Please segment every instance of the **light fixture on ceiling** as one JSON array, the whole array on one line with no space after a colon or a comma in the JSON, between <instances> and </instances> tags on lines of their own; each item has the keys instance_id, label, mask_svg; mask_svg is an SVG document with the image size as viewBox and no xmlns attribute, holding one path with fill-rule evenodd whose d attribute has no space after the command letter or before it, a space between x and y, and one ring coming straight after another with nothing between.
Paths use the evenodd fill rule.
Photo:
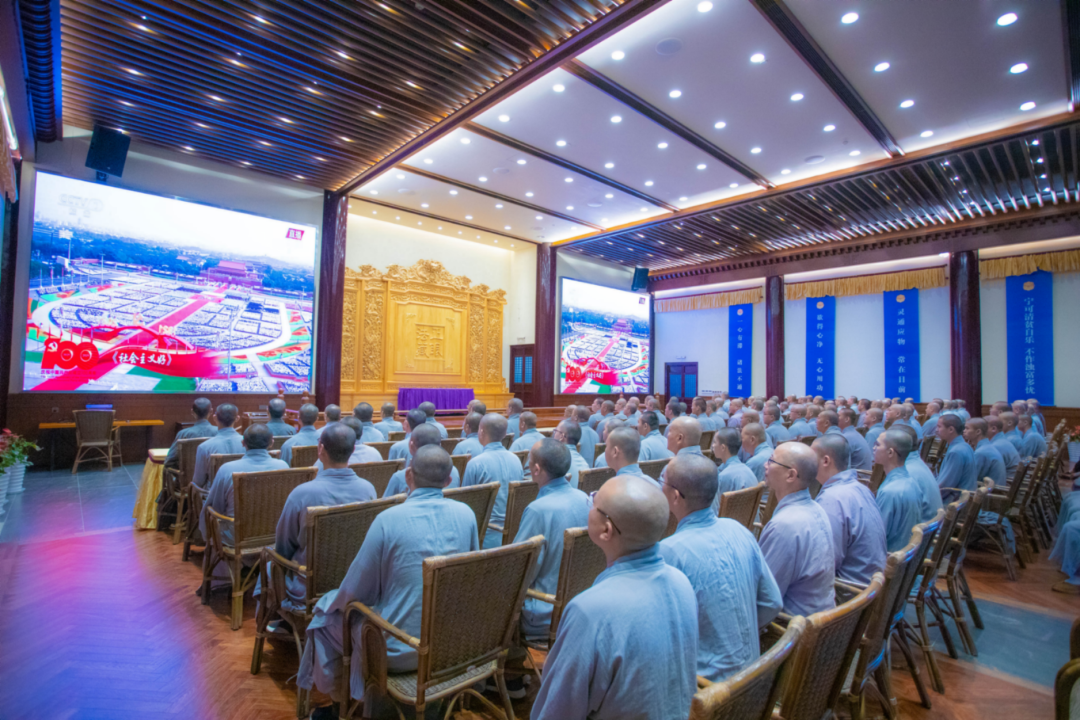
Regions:
<instances>
[{"instance_id":1,"label":"light fixture on ceiling","mask_svg":"<svg viewBox=\"0 0 1080 720\"><path fill-rule=\"evenodd\" d=\"M426 158L422 161L426 164L431 164L433 163L433 159L431 158Z\"/></svg>"},{"instance_id":2,"label":"light fixture on ceiling","mask_svg":"<svg viewBox=\"0 0 1080 720\"><path fill-rule=\"evenodd\" d=\"M1033 109L1036 107L1036 103L1032 101L1028 101L1020 105L1020 110L1025 112Z\"/></svg>"},{"instance_id":3,"label":"light fixture on ceiling","mask_svg":"<svg viewBox=\"0 0 1080 720\"><path fill-rule=\"evenodd\" d=\"M259 143L260 144L267 147L272 147L272 145L269 141L260 140Z\"/></svg>"},{"instance_id":4,"label":"light fixture on ceiling","mask_svg":"<svg viewBox=\"0 0 1080 720\"><path fill-rule=\"evenodd\" d=\"M801 93L796 93L792 95L791 94L790 100L794 102L796 102L800 101L804 99L804 95Z\"/></svg>"},{"instance_id":5,"label":"light fixture on ceiling","mask_svg":"<svg viewBox=\"0 0 1080 720\"><path fill-rule=\"evenodd\" d=\"M507 225L503 227L506 230L510 230L512 229L511 226ZM496 243L499 241L495 240Z\"/></svg>"},{"instance_id":6,"label":"light fixture on ceiling","mask_svg":"<svg viewBox=\"0 0 1080 720\"><path fill-rule=\"evenodd\" d=\"M530 191L525 193L526 197L533 197L534 195L534 193Z\"/></svg>"},{"instance_id":7,"label":"light fixture on ceiling","mask_svg":"<svg viewBox=\"0 0 1080 720\"><path fill-rule=\"evenodd\" d=\"M1028 70L1028 64L1021 62L1014 65L1010 67L1010 74L1020 74Z\"/></svg>"},{"instance_id":8,"label":"light fixture on ceiling","mask_svg":"<svg viewBox=\"0 0 1080 720\"><path fill-rule=\"evenodd\" d=\"M850 12L845 14L841 18L841 22L844 24L851 24L855 22L859 19L859 15L854 12Z\"/></svg>"},{"instance_id":9,"label":"light fixture on ceiling","mask_svg":"<svg viewBox=\"0 0 1080 720\"><path fill-rule=\"evenodd\" d=\"M924 138L928 138L934 135L933 131L929 130L927 130L920 133L920 136Z\"/></svg>"},{"instance_id":10,"label":"light fixture on ceiling","mask_svg":"<svg viewBox=\"0 0 1080 720\"><path fill-rule=\"evenodd\" d=\"M1018 18L1017 14L1009 12L1003 15L998 18L996 22L997 26L1007 26L1013 24Z\"/></svg>"},{"instance_id":11,"label":"light fixture on ceiling","mask_svg":"<svg viewBox=\"0 0 1080 720\"><path fill-rule=\"evenodd\" d=\"M569 211L570 211L574 210L574 206L570 205L569 205L565 208Z\"/></svg>"},{"instance_id":12,"label":"light fixture on ceiling","mask_svg":"<svg viewBox=\"0 0 1080 720\"><path fill-rule=\"evenodd\" d=\"M460 139L461 144L467 145L471 143L471 142L470 138L464 137Z\"/></svg>"},{"instance_id":13,"label":"light fixture on ceiling","mask_svg":"<svg viewBox=\"0 0 1080 720\"><path fill-rule=\"evenodd\" d=\"M423 208L428 208L429 206L429 204L427 203L422 203L421 206Z\"/></svg>"},{"instance_id":14,"label":"light fixture on ceiling","mask_svg":"<svg viewBox=\"0 0 1080 720\"><path fill-rule=\"evenodd\" d=\"M370 194L374 196L379 194L377 190L371 190L370 193Z\"/></svg>"},{"instance_id":15,"label":"light fixture on ceiling","mask_svg":"<svg viewBox=\"0 0 1080 720\"><path fill-rule=\"evenodd\" d=\"M610 118L611 122L616 124L621 122L622 121L622 117L618 115L615 115Z\"/></svg>"},{"instance_id":16,"label":"light fixture on ceiling","mask_svg":"<svg viewBox=\"0 0 1080 720\"><path fill-rule=\"evenodd\" d=\"M654 185L654 182L651 180L649 180L644 183L646 185L644 186L650 187Z\"/></svg>"},{"instance_id":17,"label":"light fixture on ceiling","mask_svg":"<svg viewBox=\"0 0 1080 720\"><path fill-rule=\"evenodd\" d=\"M504 123L509 121L511 116L504 114L497 117L499 121Z\"/></svg>"},{"instance_id":18,"label":"light fixture on ceiling","mask_svg":"<svg viewBox=\"0 0 1080 720\"><path fill-rule=\"evenodd\" d=\"M455 190L450 190L449 193L451 195L457 195L459 191Z\"/></svg>"},{"instance_id":19,"label":"light fixture on ceiling","mask_svg":"<svg viewBox=\"0 0 1080 720\"><path fill-rule=\"evenodd\" d=\"M707 0L702 2L698 3L697 8L698 12L703 13L709 12L713 7L712 2L708 2Z\"/></svg>"},{"instance_id":20,"label":"light fixture on ceiling","mask_svg":"<svg viewBox=\"0 0 1080 720\"><path fill-rule=\"evenodd\" d=\"M688 201L688 197L684 196L682 197L680 197L679 200L680 202L684 202Z\"/></svg>"},{"instance_id":21,"label":"light fixture on ceiling","mask_svg":"<svg viewBox=\"0 0 1080 720\"><path fill-rule=\"evenodd\" d=\"M696 165L696 169L699 170L705 170L707 166L706 165L705 163L700 163Z\"/></svg>"},{"instance_id":22,"label":"light fixture on ceiling","mask_svg":"<svg viewBox=\"0 0 1080 720\"><path fill-rule=\"evenodd\" d=\"M1036 139L1031 142L1032 147L1033 146L1037 146L1039 145L1039 141L1040 140Z\"/></svg>"},{"instance_id":23,"label":"light fixture on ceiling","mask_svg":"<svg viewBox=\"0 0 1080 720\"><path fill-rule=\"evenodd\" d=\"M737 188L739 187L739 183L735 182L733 182L728 186L731 188Z\"/></svg>"},{"instance_id":24,"label":"light fixture on ceiling","mask_svg":"<svg viewBox=\"0 0 1080 720\"><path fill-rule=\"evenodd\" d=\"M556 92L560 93L564 91L565 90L565 86L561 84L557 84L553 86L553 90Z\"/></svg>"},{"instance_id":25,"label":"light fixture on ceiling","mask_svg":"<svg viewBox=\"0 0 1080 720\"><path fill-rule=\"evenodd\" d=\"M566 177L568 178L564 178L564 182L568 183L572 183L573 182L573 178L571 177Z\"/></svg>"},{"instance_id":26,"label":"light fixture on ceiling","mask_svg":"<svg viewBox=\"0 0 1080 720\"><path fill-rule=\"evenodd\" d=\"M612 59L618 61L624 59L626 53L620 50L616 50L611 55Z\"/></svg>"},{"instance_id":27,"label":"light fixture on ceiling","mask_svg":"<svg viewBox=\"0 0 1080 720\"><path fill-rule=\"evenodd\" d=\"M194 148L190 146L183 146L183 150L190 152L195 152Z\"/></svg>"},{"instance_id":28,"label":"light fixture on ceiling","mask_svg":"<svg viewBox=\"0 0 1080 720\"><path fill-rule=\"evenodd\" d=\"M881 62L874 66L874 71L879 73L888 70L891 66L889 62Z\"/></svg>"},{"instance_id":29,"label":"light fixture on ceiling","mask_svg":"<svg viewBox=\"0 0 1080 720\"><path fill-rule=\"evenodd\" d=\"M640 207L640 212L647 212L647 208L646 207L642 207L641 209Z\"/></svg>"},{"instance_id":30,"label":"light fixture on ceiling","mask_svg":"<svg viewBox=\"0 0 1080 720\"><path fill-rule=\"evenodd\" d=\"M782 175L786 175L791 173L791 170L786 168L784 169L782 169L781 172Z\"/></svg>"},{"instance_id":31,"label":"light fixture on ceiling","mask_svg":"<svg viewBox=\"0 0 1080 720\"><path fill-rule=\"evenodd\" d=\"M351 143L354 141L353 140L347 137L341 136L338 138L347 143Z\"/></svg>"},{"instance_id":32,"label":"light fixture on ceiling","mask_svg":"<svg viewBox=\"0 0 1080 720\"><path fill-rule=\"evenodd\" d=\"M343 59L347 60L351 59L349 55L342 51L338 50L339 51L335 51L337 55Z\"/></svg>"},{"instance_id":33,"label":"light fixture on ceiling","mask_svg":"<svg viewBox=\"0 0 1080 720\"><path fill-rule=\"evenodd\" d=\"M714 124L714 128L717 129L722 129L726 127L726 122L722 121L719 121Z\"/></svg>"},{"instance_id":34,"label":"light fixture on ceiling","mask_svg":"<svg viewBox=\"0 0 1080 720\"><path fill-rule=\"evenodd\" d=\"M515 162L519 165L524 165L528 162L524 159L519 159Z\"/></svg>"},{"instance_id":35,"label":"light fixture on ceiling","mask_svg":"<svg viewBox=\"0 0 1080 720\"><path fill-rule=\"evenodd\" d=\"M612 193L607 193L609 194L605 194L605 198L607 199L611 199L614 197Z\"/></svg>"},{"instance_id":36,"label":"light fixture on ceiling","mask_svg":"<svg viewBox=\"0 0 1080 720\"><path fill-rule=\"evenodd\" d=\"M665 149L669 146L667 142L661 142L656 146L660 149Z\"/></svg>"},{"instance_id":37,"label":"light fixture on ceiling","mask_svg":"<svg viewBox=\"0 0 1080 720\"><path fill-rule=\"evenodd\" d=\"M314 160L321 162L327 162L327 159L319 156L314 156Z\"/></svg>"},{"instance_id":38,"label":"light fixture on ceiling","mask_svg":"<svg viewBox=\"0 0 1080 720\"><path fill-rule=\"evenodd\" d=\"M534 217L537 220L542 220L545 218L541 215L538 215Z\"/></svg>"},{"instance_id":39,"label":"light fixture on ceiling","mask_svg":"<svg viewBox=\"0 0 1080 720\"><path fill-rule=\"evenodd\" d=\"M609 163L605 163L605 168L608 169L613 169L615 166L615 164L611 162L607 162Z\"/></svg>"},{"instance_id":40,"label":"light fixture on ceiling","mask_svg":"<svg viewBox=\"0 0 1080 720\"><path fill-rule=\"evenodd\" d=\"M826 132L831 132L835 130L836 126L832 124L831 124L824 126L823 131Z\"/></svg>"},{"instance_id":41,"label":"light fixture on ceiling","mask_svg":"<svg viewBox=\"0 0 1080 720\"><path fill-rule=\"evenodd\" d=\"M479 179L480 182L487 182L488 178L485 176L480 176Z\"/></svg>"},{"instance_id":42,"label":"light fixture on ceiling","mask_svg":"<svg viewBox=\"0 0 1080 720\"><path fill-rule=\"evenodd\" d=\"M465 218L467 220L472 220L473 218L474 217L470 215L466 215Z\"/></svg>"},{"instance_id":43,"label":"light fixture on ceiling","mask_svg":"<svg viewBox=\"0 0 1080 720\"><path fill-rule=\"evenodd\" d=\"M900 105L901 108L906 109L913 107L915 103L914 100L908 99L901 102Z\"/></svg>"},{"instance_id":44,"label":"light fixture on ceiling","mask_svg":"<svg viewBox=\"0 0 1080 720\"><path fill-rule=\"evenodd\" d=\"M396 179L402 180L405 179L405 175L401 173L399 173L396 175Z\"/></svg>"},{"instance_id":45,"label":"light fixture on ceiling","mask_svg":"<svg viewBox=\"0 0 1080 720\"><path fill-rule=\"evenodd\" d=\"M857 157L862 153L858 150L851 150L853 151L849 152L849 156L853 157Z\"/></svg>"},{"instance_id":46,"label":"light fixture on ceiling","mask_svg":"<svg viewBox=\"0 0 1080 720\"><path fill-rule=\"evenodd\" d=\"M669 92L669 97L675 99L681 97L682 91L678 89L674 89Z\"/></svg>"},{"instance_id":47,"label":"light fixture on ceiling","mask_svg":"<svg viewBox=\"0 0 1080 720\"><path fill-rule=\"evenodd\" d=\"M751 148L751 153L754 154L759 154L762 152L762 148L758 147L755 147Z\"/></svg>"},{"instance_id":48,"label":"light fixture on ceiling","mask_svg":"<svg viewBox=\"0 0 1080 720\"><path fill-rule=\"evenodd\" d=\"M420 221L419 223L418 221L418 226L422 226L422 221Z\"/></svg>"},{"instance_id":49,"label":"light fixture on ceiling","mask_svg":"<svg viewBox=\"0 0 1080 720\"><path fill-rule=\"evenodd\" d=\"M504 204L498 203L495 205L496 209L501 209L505 206L502 205Z\"/></svg>"},{"instance_id":50,"label":"light fixture on ceiling","mask_svg":"<svg viewBox=\"0 0 1080 720\"><path fill-rule=\"evenodd\" d=\"M142 74L141 72L135 69L131 68L127 68L124 70L130 74L137 76L141 76Z\"/></svg>"},{"instance_id":51,"label":"light fixture on ceiling","mask_svg":"<svg viewBox=\"0 0 1080 720\"><path fill-rule=\"evenodd\" d=\"M752 63L759 64L765 62L765 55L761 53L756 53L750 56L750 60Z\"/></svg>"},{"instance_id":52,"label":"light fixture on ceiling","mask_svg":"<svg viewBox=\"0 0 1080 720\"><path fill-rule=\"evenodd\" d=\"M239 163L243 166L250 166L252 163L248 161L242 161Z\"/></svg>"},{"instance_id":53,"label":"light fixture on ceiling","mask_svg":"<svg viewBox=\"0 0 1080 720\"><path fill-rule=\"evenodd\" d=\"M559 147L565 147L567 143L565 140L558 140L555 144Z\"/></svg>"}]
</instances>

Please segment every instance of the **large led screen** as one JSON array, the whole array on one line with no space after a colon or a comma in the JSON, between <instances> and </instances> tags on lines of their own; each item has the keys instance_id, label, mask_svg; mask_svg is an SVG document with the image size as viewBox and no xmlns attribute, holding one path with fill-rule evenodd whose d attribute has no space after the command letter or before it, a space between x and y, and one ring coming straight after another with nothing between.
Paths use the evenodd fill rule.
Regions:
<instances>
[{"instance_id":1,"label":"large led screen","mask_svg":"<svg viewBox=\"0 0 1080 720\"><path fill-rule=\"evenodd\" d=\"M649 296L563 278L561 298L560 392L565 394L586 393L650 393L650 332L651 312Z\"/></svg>"},{"instance_id":2,"label":"large led screen","mask_svg":"<svg viewBox=\"0 0 1080 720\"><path fill-rule=\"evenodd\" d=\"M23 390L58 392L244 392L269 393L306 391L310 388L316 228L39 172L37 177L29 277L29 298L24 363Z\"/></svg>"}]
</instances>

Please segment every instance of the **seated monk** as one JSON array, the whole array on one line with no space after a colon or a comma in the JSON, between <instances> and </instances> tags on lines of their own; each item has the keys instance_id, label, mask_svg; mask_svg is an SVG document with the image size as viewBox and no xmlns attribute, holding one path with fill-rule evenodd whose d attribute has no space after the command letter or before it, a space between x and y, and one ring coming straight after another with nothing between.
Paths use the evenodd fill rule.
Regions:
<instances>
[{"instance_id":1,"label":"seated monk","mask_svg":"<svg viewBox=\"0 0 1080 720\"><path fill-rule=\"evenodd\" d=\"M232 477L234 473L257 472L289 468L286 463L269 455L269 449L273 441L273 436L268 426L261 424L253 424L248 427L243 436L242 443L245 452L242 458L221 465L210 487L204 507L211 508L223 515L233 518L235 509ZM232 530L230 522L222 525L222 539L225 544L232 545ZM206 530L207 516L204 512L199 519L202 536L207 537Z\"/></svg>"},{"instance_id":2,"label":"seated monk","mask_svg":"<svg viewBox=\"0 0 1080 720\"><path fill-rule=\"evenodd\" d=\"M291 436L296 433L296 429L290 424L284 421L284 417L286 409L286 404L284 400L280 398L274 398L268 404L268 408L269 421L265 424L271 431L274 436Z\"/></svg>"},{"instance_id":3,"label":"seated monk","mask_svg":"<svg viewBox=\"0 0 1080 720\"><path fill-rule=\"evenodd\" d=\"M507 435L507 418L495 413L488 413L481 422L479 432L479 439L483 446L483 452L478 456L474 456L467 465L461 487L466 487L494 482L499 482L500 486L491 515L491 522L500 526L504 525L508 492L510 482L524 480L524 471L520 460L502 445L502 439ZM502 546L502 534L489 529L485 532L484 549Z\"/></svg>"},{"instance_id":4,"label":"seated monk","mask_svg":"<svg viewBox=\"0 0 1080 720\"><path fill-rule=\"evenodd\" d=\"M177 468L179 463L179 440L214 437L217 433L217 428L209 422L208 418L213 406L209 399L202 397L195 400L192 406L192 412L195 422L191 427L182 429L177 433L165 459L164 466L170 468Z\"/></svg>"},{"instance_id":5,"label":"seated monk","mask_svg":"<svg viewBox=\"0 0 1080 720\"><path fill-rule=\"evenodd\" d=\"M408 467L411 463L412 456L409 451L409 442L411 431L426 423L426 416L421 410L412 410L407 413L404 422L405 438L397 442L391 446L388 457L389 460L401 459L405 459L405 467Z\"/></svg>"},{"instance_id":6,"label":"seated monk","mask_svg":"<svg viewBox=\"0 0 1080 720\"><path fill-rule=\"evenodd\" d=\"M365 443L361 438L363 432L363 428L360 420L352 416L343 419L339 424L344 425L353 431L357 439L354 445L353 452L348 460L348 465L361 463L380 462L384 460L379 451ZM321 460L317 460L314 466L321 471L323 467Z\"/></svg>"},{"instance_id":7,"label":"seated monk","mask_svg":"<svg viewBox=\"0 0 1080 720\"><path fill-rule=\"evenodd\" d=\"M318 433L321 434L326 428L335 423L340 422L341 418L341 409L339 405L333 404L329 404L325 407L324 412L326 423L323 427L318 429Z\"/></svg>"},{"instance_id":8,"label":"seated monk","mask_svg":"<svg viewBox=\"0 0 1080 720\"><path fill-rule=\"evenodd\" d=\"M477 456L482 452L483 447L480 443L478 434L480 425L483 415L475 412L468 413L463 421L462 434L462 439L455 445L452 455L464 455Z\"/></svg>"},{"instance_id":9,"label":"seated monk","mask_svg":"<svg viewBox=\"0 0 1080 720\"><path fill-rule=\"evenodd\" d=\"M375 442L385 442L388 438L373 424L373 415L374 411L371 405L365 402L361 402L354 407L353 416L360 421L362 428L362 433L359 439L364 443Z\"/></svg>"},{"instance_id":10,"label":"seated monk","mask_svg":"<svg viewBox=\"0 0 1080 720\"><path fill-rule=\"evenodd\" d=\"M408 439L410 456L415 456L419 448L432 445L441 446L441 441L437 428L424 423L411 432ZM403 493L409 493L407 481L406 469L402 469L395 472L391 477L383 494L384 498ZM451 483L446 487L460 487L461 483L460 476L455 466L451 468Z\"/></svg>"},{"instance_id":11,"label":"seated monk","mask_svg":"<svg viewBox=\"0 0 1080 720\"><path fill-rule=\"evenodd\" d=\"M392 403L386 402L381 407L381 420L374 423L375 429L379 430L388 441L392 432L399 432L403 430L403 425L394 419L395 411L395 407Z\"/></svg>"},{"instance_id":12,"label":"seated monk","mask_svg":"<svg viewBox=\"0 0 1080 720\"><path fill-rule=\"evenodd\" d=\"M291 466L292 448L298 446L315 446L319 444L320 434L314 425L318 418L318 407L310 403L302 406L299 412L301 427L298 432L283 443L281 450L281 459Z\"/></svg>"},{"instance_id":13,"label":"seated monk","mask_svg":"<svg viewBox=\"0 0 1080 720\"><path fill-rule=\"evenodd\" d=\"M198 488L208 488L210 483L214 479L209 477L210 461L210 456L214 454L235 454L244 452L244 446L240 435L233 426L238 416L238 410L235 405L225 403L217 407L214 415L219 429L215 435L199 445L196 452L196 459L192 481Z\"/></svg>"}]
</instances>

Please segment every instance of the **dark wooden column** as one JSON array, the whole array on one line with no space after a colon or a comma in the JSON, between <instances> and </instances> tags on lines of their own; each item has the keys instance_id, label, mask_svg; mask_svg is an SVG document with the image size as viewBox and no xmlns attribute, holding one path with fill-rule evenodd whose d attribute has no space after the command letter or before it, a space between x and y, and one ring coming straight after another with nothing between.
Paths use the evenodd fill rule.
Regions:
<instances>
[{"instance_id":1,"label":"dark wooden column","mask_svg":"<svg viewBox=\"0 0 1080 720\"><path fill-rule=\"evenodd\" d=\"M348 196L325 191L321 242L317 306L315 389L316 399L321 408L340 401L341 347L341 336L343 316L343 292L345 272L346 237L348 211Z\"/></svg>"},{"instance_id":2,"label":"dark wooden column","mask_svg":"<svg viewBox=\"0 0 1080 720\"><path fill-rule=\"evenodd\" d=\"M977 251L964 251L950 254L950 278L951 392L953 398L963 399L972 416L981 416L982 399L981 356L981 326L979 260Z\"/></svg>"},{"instance_id":3,"label":"dark wooden column","mask_svg":"<svg viewBox=\"0 0 1080 720\"><path fill-rule=\"evenodd\" d=\"M18 238L19 201L12 203L0 194L0 203L4 204L3 222L0 226L0 309L0 339L0 428L8 427L8 400L10 380L11 357L13 350L12 336L13 328L13 315L16 304L14 287ZM18 188L21 178L21 162L16 164L16 183Z\"/></svg>"},{"instance_id":4,"label":"dark wooden column","mask_svg":"<svg viewBox=\"0 0 1080 720\"><path fill-rule=\"evenodd\" d=\"M765 287L766 335L766 396L784 397L785 361L785 338L784 320L785 298L784 281L782 276L767 276Z\"/></svg>"},{"instance_id":5,"label":"dark wooden column","mask_svg":"<svg viewBox=\"0 0 1080 720\"><path fill-rule=\"evenodd\" d=\"M534 396L536 407L549 407L554 405L556 374L556 359L559 313L557 305L556 268L557 250L550 244L538 244L537 249L537 270L535 315Z\"/></svg>"}]
</instances>

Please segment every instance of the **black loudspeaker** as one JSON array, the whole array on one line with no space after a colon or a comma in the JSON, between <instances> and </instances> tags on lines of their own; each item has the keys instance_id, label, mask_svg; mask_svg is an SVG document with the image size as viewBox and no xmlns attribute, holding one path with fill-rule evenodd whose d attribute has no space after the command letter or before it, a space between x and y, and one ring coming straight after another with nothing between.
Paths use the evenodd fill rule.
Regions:
<instances>
[{"instance_id":1,"label":"black loudspeaker","mask_svg":"<svg viewBox=\"0 0 1080 720\"><path fill-rule=\"evenodd\" d=\"M632 288L633 291L647 290L648 285L649 272L648 268L642 267L636 267L634 273Z\"/></svg>"},{"instance_id":2,"label":"black loudspeaker","mask_svg":"<svg viewBox=\"0 0 1080 720\"><path fill-rule=\"evenodd\" d=\"M130 137L119 131L101 127L95 125L86 161L86 166L97 171L116 176L122 176L130 143Z\"/></svg>"}]
</instances>

